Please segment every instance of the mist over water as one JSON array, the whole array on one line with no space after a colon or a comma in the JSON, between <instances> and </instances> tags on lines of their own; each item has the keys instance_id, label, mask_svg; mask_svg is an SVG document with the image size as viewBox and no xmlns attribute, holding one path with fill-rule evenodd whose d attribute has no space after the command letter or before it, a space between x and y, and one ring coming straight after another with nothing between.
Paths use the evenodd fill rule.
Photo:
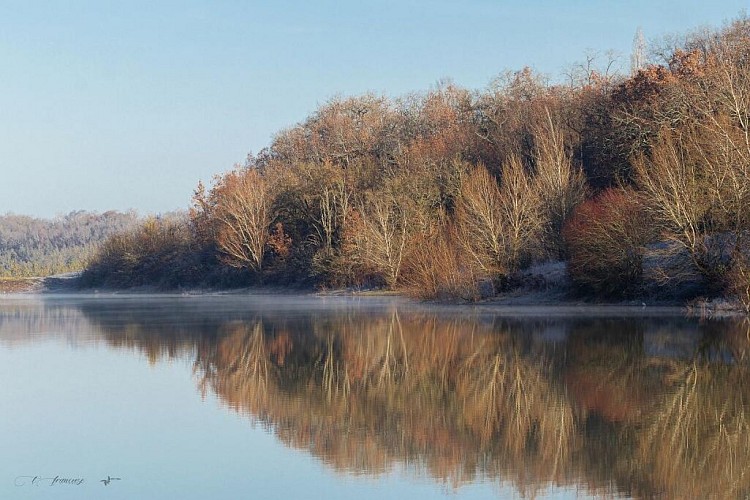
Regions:
<instances>
[{"instance_id":1,"label":"mist over water","mask_svg":"<svg viewBox=\"0 0 750 500\"><path fill-rule=\"evenodd\" d=\"M649 497L740 497L750 492L749 374L750 324L740 319L691 320L671 311L537 309L499 310L465 307L428 307L394 297L222 296L18 297L0 302L0 440L0 498L136 498L351 498L568 496ZM85 479L79 485L23 480L27 477Z\"/></svg>"}]
</instances>

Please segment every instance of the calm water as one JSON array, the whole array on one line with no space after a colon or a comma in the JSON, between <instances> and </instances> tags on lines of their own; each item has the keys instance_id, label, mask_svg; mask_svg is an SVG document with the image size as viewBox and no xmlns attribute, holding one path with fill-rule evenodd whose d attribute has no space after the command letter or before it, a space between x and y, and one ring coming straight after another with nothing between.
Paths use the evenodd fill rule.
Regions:
<instances>
[{"instance_id":1,"label":"calm water","mask_svg":"<svg viewBox=\"0 0 750 500\"><path fill-rule=\"evenodd\" d=\"M495 312L469 308L429 308L387 298L227 297L19 297L0 300L0 499L50 498L165 499L264 498L392 498L623 497L736 498L750 493L750 325L740 320L695 320L672 314L641 316L549 310Z\"/></svg>"}]
</instances>

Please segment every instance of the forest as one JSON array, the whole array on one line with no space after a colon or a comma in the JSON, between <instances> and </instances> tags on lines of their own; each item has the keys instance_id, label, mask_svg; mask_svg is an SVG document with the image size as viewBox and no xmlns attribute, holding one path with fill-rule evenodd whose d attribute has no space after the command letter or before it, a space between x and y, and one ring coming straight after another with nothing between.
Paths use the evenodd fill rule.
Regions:
<instances>
[{"instance_id":1,"label":"forest","mask_svg":"<svg viewBox=\"0 0 750 500\"><path fill-rule=\"evenodd\" d=\"M28 216L11 214L0 215L0 277L37 277L82 270L87 264L89 259L95 255L99 245L110 236L135 227L138 219L137 214L109 211L101 214L83 211L75 211L53 219L41 219Z\"/></svg>"},{"instance_id":2,"label":"forest","mask_svg":"<svg viewBox=\"0 0 750 500\"><path fill-rule=\"evenodd\" d=\"M474 91L444 82L425 92L394 98L371 94L331 99L298 124L277 133L269 146L206 185L198 183L188 217L147 219L137 227L107 239L83 276L86 286L128 287L146 285L162 287L275 285L328 288L385 288L422 298L471 301L525 286L545 287L544 279L528 284L528 270L547 262L565 262L572 294L596 299L734 297L750 311L750 18L744 15L720 28L670 37L648 51L637 45L629 76L611 72L611 60L600 64L592 58L568 73L564 83L553 83L528 68L501 74L485 89Z\"/></svg>"}]
</instances>

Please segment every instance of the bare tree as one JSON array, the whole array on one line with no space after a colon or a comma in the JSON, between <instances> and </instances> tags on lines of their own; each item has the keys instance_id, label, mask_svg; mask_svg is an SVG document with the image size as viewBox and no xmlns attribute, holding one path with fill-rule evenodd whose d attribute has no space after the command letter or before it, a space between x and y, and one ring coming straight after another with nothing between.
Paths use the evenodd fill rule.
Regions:
<instances>
[{"instance_id":1,"label":"bare tree","mask_svg":"<svg viewBox=\"0 0 750 500\"><path fill-rule=\"evenodd\" d=\"M641 155L634 162L639 185L646 196L650 210L666 231L666 235L689 253L692 262L703 276L713 281L721 279L733 251L742 245L743 236L748 229L750 198L750 179L747 162L742 159L732 142L714 129L693 125L678 132L662 131L649 156Z\"/></svg>"},{"instance_id":2,"label":"bare tree","mask_svg":"<svg viewBox=\"0 0 750 500\"><path fill-rule=\"evenodd\" d=\"M359 226L353 232L355 250L364 265L382 275L390 288L394 288L399 281L409 238L412 232L410 217L410 212L404 200L399 199L390 193L376 193L359 206Z\"/></svg>"},{"instance_id":3,"label":"bare tree","mask_svg":"<svg viewBox=\"0 0 750 500\"><path fill-rule=\"evenodd\" d=\"M506 261L510 270L515 270L529 258L538 240L539 234L543 226L543 220L540 207L540 197L531 178L519 157L512 155L503 166L502 173L501 198L502 216L505 222L503 232Z\"/></svg>"},{"instance_id":4,"label":"bare tree","mask_svg":"<svg viewBox=\"0 0 750 500\"><path fill-rule=\"evenodd\" d=\"M503 274L515 270L529 254L531 246L540 228L539 205L539 198L535 192L530 178L518 156L513 155L502 167L502 183L500 187L484 166L478 166L467 175L462 185L461 195L457 209L457 218L466 250L478 266L485 272L491 274Z\"/></svg>"},{"instance_id":5,"label":"bare tree","mask_svg":"<svg viewBox=\"0 0 750 500\"><path fill-rule=\"evenodd\" d=\"M465 248L479 268L488 273L493 273L505 271L504 225L502 203L502 199L497 182L483 165L479 165L472 170L463 181L457 211L457 217Z\"/></svg>"},{"instance_id":6,"label":"bare tree","mask_svg":"<svg viewBox=\"0 0 750 500\"><path fill-rule=\"evenodd\" d=\"M646 44L641 27L638 27L634 36L633 45L631 56L631 77L646 66Z\"/></svg>"},{"instance_id":7,"label":"bare tree","mask_svg":"<svg viewBox=\"0 0 750 500\"><path fill-rule=\"evenodd\" d=\"M246 168L233 171L221 177L211 194L215 201L215 216L218 223L217 245L229 265L236 267L246 267L258 271L262 271L263 259L270 232L270 225L272 221L271 209L272 197L270 186L262 174L256 168Z\"/></svg>"},{"instance_id":8,"label":"bare tree","mask_svg":"<svg viewBox=\"0 0 750 500\"><path fill-rule=\"evenodd\" d=\"M546 107L544 119L534 130L535 148L535 176L534 180L535 190L539 195L541 204L544 244L554 257L560 257L562 252L561 241L561 232L573 209L584 200L587 192L585 178L581 169L573 166L571 155L566 147L561 126L555 120Z\"/></svg>"}]
</instances>

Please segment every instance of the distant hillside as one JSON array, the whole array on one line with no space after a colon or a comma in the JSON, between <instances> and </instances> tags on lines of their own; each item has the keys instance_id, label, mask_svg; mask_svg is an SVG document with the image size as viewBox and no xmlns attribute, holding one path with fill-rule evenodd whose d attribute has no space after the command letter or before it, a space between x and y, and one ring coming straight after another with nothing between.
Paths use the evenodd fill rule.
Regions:
<instances>
[{"instance_id":1,"label":"distant hillside","mask_svg":"<svg viewBox=\"0 0 750 500\"><path fill-rule=\"evenodd\" d=\"M43 276L79 270L84 268L89 258L94 254L100 243L113 234L127 230L133 227L139 219L134 212L125 213L110 211L101 214L83 211L75 211L66 215L49 220L14 214L0 215L0 276L5 277Z\"/></svg>"}]
</instances>

